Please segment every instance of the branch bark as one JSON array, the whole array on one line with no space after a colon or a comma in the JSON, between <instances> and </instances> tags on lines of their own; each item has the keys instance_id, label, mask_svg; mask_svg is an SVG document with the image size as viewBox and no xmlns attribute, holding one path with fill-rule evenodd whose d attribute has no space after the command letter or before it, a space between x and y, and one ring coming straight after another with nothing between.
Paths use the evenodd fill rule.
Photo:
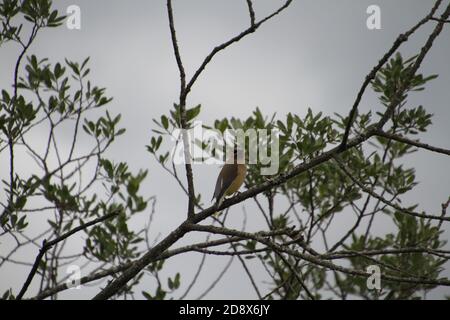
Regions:
<instances>
[{"instance_id":1,"label":"branch bark","mask_svg":"<svg viewBox=\"0 0 450 320\"><path fill-rule=\"evenodd\" d=\"M404 143L409 145L428 150L434 152L443 154L448 155L450 156L450 150L448 149L441 148L432 146L428 144L422 143L420 141L416 141L405 138L405 137L390 133L381 130L376 132L376 135L382 137Z\"/></svg>"},{"instance_id":2,"label":"branch bark","mask_svg":"<svg viewBox=\"0 0 450 320\"><path fill-rule=\"evenodd\" d=\"M195 194L191 158L189 138L187 131L188 126L186 112L186 101L189 90L186 89L186 76L179 49L174 22L172 4L172 0L167 0L167 8L173 48L180 76L180 90L179 101L180 123L182 131L183 146L184 156L189 198L188 201L188 218L190 218L194 215L195 205Z\"/></svg>"}]
</instances>

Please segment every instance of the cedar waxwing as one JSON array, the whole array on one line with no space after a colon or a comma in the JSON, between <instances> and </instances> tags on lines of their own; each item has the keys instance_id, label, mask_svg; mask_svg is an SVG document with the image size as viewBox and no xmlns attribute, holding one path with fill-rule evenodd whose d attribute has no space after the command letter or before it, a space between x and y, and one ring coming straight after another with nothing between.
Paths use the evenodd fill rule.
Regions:
<instances>
[{"instance_id":1,"label":"cedar waxwing","mask_svg":"<svg viewBox=\"0 0 450 320\"><path fill-rule=\"evenodd\" d=\"M244 152L235 148L233 155L233 160L229 159L222 168L217 180L213 197L216 199L216 203L218 206L221 204L225 197L233 194L239 190L245 179L247 170L245 162Z\"/></svg>"}]
</instances>

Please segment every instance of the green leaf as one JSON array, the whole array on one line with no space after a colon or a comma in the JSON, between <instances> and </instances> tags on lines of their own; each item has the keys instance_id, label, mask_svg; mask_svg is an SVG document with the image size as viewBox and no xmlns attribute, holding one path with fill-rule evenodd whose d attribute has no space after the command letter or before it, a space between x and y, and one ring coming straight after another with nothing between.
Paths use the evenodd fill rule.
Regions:
<instances>
[{"instance_id":1,"label":"green leaf","mask_svg":"<svg viewBox=\"0 0 450 320\"><path fill-rule=\"evenodd\" d=\"M142 295L148 300L154 300L154 298L148 293L144 291L142 291Z\"/></svg>"},{"instance_id":2,"label":"green leaf","mask_svg":"<svg viewBox=\"0 0 450 320\"><path fill-rule=\"evenodd\" d=\"M168 118L164 115L162 116L161 117L161 122L164 128L165 129L167 130L169 126L169 123Z\"/></svg>"},{"instance_id":3,"label":"green leaf","mask_svg":"<svg viewBox=\"0 0 450 320\"><path fill-rule=\"evenodd\" d=\"M7 91L6 90L2 90L2 98L3 100L7 105L10 101L10 97Z\"/></svg>"},{"instance_id":4,"label":"green leaf","mask_svg":"<svg viewBox=\"0 0 450 320\"><path fill-rule=\"evenodd\" d=\"M191 109L188 109L186 112L186 119L188 123L190 122L198 116L201 110L201 105L197 105L197 106Z\"/></svg>"}]
</instances>

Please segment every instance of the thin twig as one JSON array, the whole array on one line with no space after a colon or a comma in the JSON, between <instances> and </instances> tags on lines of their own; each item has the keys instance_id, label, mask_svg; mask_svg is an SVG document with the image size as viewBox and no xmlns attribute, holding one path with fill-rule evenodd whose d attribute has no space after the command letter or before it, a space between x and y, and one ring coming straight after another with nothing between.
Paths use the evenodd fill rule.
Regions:
<instances>
[{"instance_id":1,"label":"thin twig","mask_svg":"<svg viewBox=\"0 0 450 320\"><path fill-rule=\"evenodd\" d=\"M424 59L431 48L435 40L440 34L443 30L444 22L440 21L436 26L432 32L429 36L425 44L421 49L419 54L415 60L413 65L406 76L407 81L401 84L398 89L395 93L390 103L387 107L385 112L382 116L380 120L377 125L377 129L381 130L388 120L390 119L398 105L401 103L403 94L410 84L413 78L420 67ZM446 19L450 16L450 3L444 12L441 16L442 21ZM436 7L438 6L439 0L435 6Z\"/></svg>"},{"instance_id":2,"label":"thin twig","mask_svg":"<svg viewBox=\"0 0 450 320\"><path fill-rule=\"evenodd\" d=\"M373 197L379 200L385 204L393 208L398 211L415 217L436 220L441 220L450 221L450 217L446 217L430 215L415 212L405 208L399 206L377 194L365 186L353 176L349 169L338 157L334 157L334 159L344 173L355 183L365 192L369 194Z\"/></svg>"},{"instance_id":3,"label":"thin twig","mask_svg":"<svg viewBox=\"0 0 450 320\"><path fill-rule=\"evenodd\" d=\"M188 186L189 199L188 202L188 218L192 218L194 214L196 200L194 186L191 159L189 137L186 131L188 127L186 112L186 101L189 90L186 89L186 76L179 49L174 22L172 4L171 0L167 0L167 8L169 20L169 25L171 33L172 44L180 75L180 92L179 101L180 123L182 131L183 146L186 174Z\"/></svg>"},{"instance_id":4,"label":"thin twig","mask_svg":"<svg viewBox=\"0 0 450 320\"><path fill-rule=\"evenodd\" d=\"M223 269L219 274L217 277L204 292L197 297L197 300L200 300L204 298L219 282L225 274L231 265L234 259L234 257L232 256L227 263Z\"/></svg>"},{"instance_id":5,"label":"thin twig","mask_svg":"<svg viewBox=\"0 0 450 320\"><path fill-rule=\"evenodd\" d=\"M248 6L250 18L250 24L253 28L255 24L255 13L253 7L252 1L250 0L246 0Z\"/></svg>"},{"instance_id":6,"label":"thin twig","mask_svg":"<svg viewBox=\"0 0 450 320\"><path fill-rule=\"evenodd\" d=\"M401 136L380 130L376 132L376 135L382 137L400 142L420 148L424 149L438 153L445 154L450 156L450 150L448 149L441 148L432 146L428 144L422 143L418 141L411 140Z\"/></svg>"},{"instance_id":7,"label":"thin twig","mask_svg":"<svg viewBox=\"0 0 450 320\"><path fill-rule=\"evenodd\" d=\"M446 19L448 20L445 20L433 17L432 19L431 17L431 20L444 23L450 23L450 20Z\"/></svg>"}]
</instances>

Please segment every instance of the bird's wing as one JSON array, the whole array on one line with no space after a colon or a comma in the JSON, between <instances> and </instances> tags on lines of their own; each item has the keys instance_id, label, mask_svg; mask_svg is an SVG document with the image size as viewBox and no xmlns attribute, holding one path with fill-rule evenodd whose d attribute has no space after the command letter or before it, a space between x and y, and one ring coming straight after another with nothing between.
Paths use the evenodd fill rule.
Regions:
<instances>
[{"instance_id":1,"label":"bird's wing","mask_svg":"<svg viewBox=\"0 0 450 320\"><path fill-rule=\"evenodd\" d=\"M213 198L215 198L218 202L222 198L226 191L230 186L236 178L238 172L237 169L238 169L236 164L225 164L222 169L217 180L216 185L216 186Z\"/></svg>"},{"instance_id":2,"label":"bird's wing","mask_svg":"<svg viewBox=\"0 0 450 320\"><path fill-rule=\"evenodd\" d=\"M220 192L221 187L222 183L222 173L223 167L219 175L218 176L216 183L215 189L214 192L212 199L216 198L217 200L218 195Z\"/></svg>"}]
</instances>

